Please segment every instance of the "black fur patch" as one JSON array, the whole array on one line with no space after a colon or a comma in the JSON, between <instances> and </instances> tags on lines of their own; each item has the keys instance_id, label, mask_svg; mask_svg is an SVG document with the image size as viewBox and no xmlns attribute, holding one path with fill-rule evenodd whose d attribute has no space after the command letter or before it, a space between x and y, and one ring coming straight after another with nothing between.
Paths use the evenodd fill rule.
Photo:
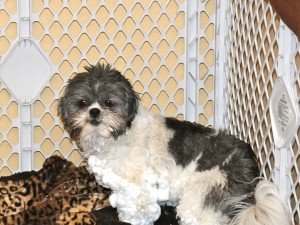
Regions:
<instances>
[{"instance_id":1,"label":"black fur patch","mask_svg":"<svg viewBox=\"0 0 300 225\"><path fill-rule=\"evenodd\" d=\"M165 118L166 126L170 129L174 131L174 137L170 140L169 145L169 150L175 159L177 164L181 165L184 167L189 164L193 160L195 160L198 155L203 152L208 143L209 139L208 140L209 135L213 134L214 130L197 124L186 121L180 121L174 118Z\"/></svg>"},{"instance_id":2,"label":"black fur patch","mask_svg":"<svg viewBox=\"0 0 300 225\"><path fill-rule=\"evenodd\" d=\"M166 118L166 127L174 131L174 136L169 142L168 149L175 159L177 164L186 167L191 161L196 159L201 155L197 162L197 171L201 172L213 169L218 167L227 179L227 185L223 188L219 186L214 187L206 197L204 204L205 207L218 208L224 213L231 217L233 216L229 213L234 212L235 206L230 205L230 209L225 203L227 198L245 196L244 202L249 202L253 201L252 193L258 181L258 180L252 181L259 176L259 172L255 155L250 145L238 139L224 131L216 132L215 130L198 124L185 121L180 121L173 118Z\"/></svg>"}]
</instances>

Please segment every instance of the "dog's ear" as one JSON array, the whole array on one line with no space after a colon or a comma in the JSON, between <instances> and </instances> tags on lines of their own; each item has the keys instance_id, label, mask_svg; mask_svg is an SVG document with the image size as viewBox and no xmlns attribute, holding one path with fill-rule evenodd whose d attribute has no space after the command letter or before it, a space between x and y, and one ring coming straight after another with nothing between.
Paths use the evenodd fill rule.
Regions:
<instances>
[{"instance_id":1,"label":"dog's ear","mask_svg":"<svg viewBox=\"0 0 300 225\"><path fill-rule=\"evenodd\" d=\"M137 113L138 108L139 104L139 101L140 99L137 93L132 89L132 92L130 94L131 96L127 99L129 99L127 104L128 112L128 122L130 123L132 122L134 118Z\"/></svg>"},{"instance_id":2,"label":"dog's ear","mask_svg":"<svg viewBox=\"0 0 300 225\"><path fill-rule=\"evenodd\" d=\"M77 138L80 134L81 132L81 128L74 128L70 119L69 118L68 109L67 111L65 99L63 95L59 100L57 108L58 114L58 115L63 123L64 128L69 134L72 140L77 140Z\"/></svg>"},{"instance_id":3,"label":"dog's ear","mask_svg":"<svg viewBox=\"0 0 300 225\"><path fill-rule=\"evenodd\" d=\"M62 96L58 101L57 109L58 113L58 115L63 123L66 128L67 126L67 120L66 118L68 117L67 112L65 105L64 97Z\"/></svg>"},{"instance_id":4,"label":"dog's ear","mask_svg":"<svg viewBox=\"0 0 300 225\"><path fill-rule=\"evenodd\" d=\"M57 108L58 114L58 115L63 123L65 129L68 130L69 128L70 123L68 109L68 105L67 98L69 91L70 80L69 80L62 95L58 100Z\"/></svg>"}]
</instances>

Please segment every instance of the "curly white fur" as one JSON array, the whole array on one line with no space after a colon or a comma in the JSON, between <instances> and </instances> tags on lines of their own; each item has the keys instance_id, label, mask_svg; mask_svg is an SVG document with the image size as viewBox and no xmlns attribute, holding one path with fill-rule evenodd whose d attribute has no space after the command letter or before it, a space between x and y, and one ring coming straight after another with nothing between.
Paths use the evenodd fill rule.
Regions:
<instances>
[{"instance_id":1,"label":"curly white fur","mask_svg":"<svg viewBox=\"0 0 300 225\"><path fill-rule=\"evenodd\" d=\"M113 172L113 168L106 168L106 164L107 160L101 160L93 155L89 157L88 163L94 173L97 181L104 186L111 188L113 192L109 199L111 206L116 207L118 210L120 220L133 224L151 224L159 218L160 214L160 207L157 202L166 201L169 199L169 187L168 180L158 179L153 172L149 170L144 172L142 181L140 186L132 183Z\"/></svg>"}]
</instances>

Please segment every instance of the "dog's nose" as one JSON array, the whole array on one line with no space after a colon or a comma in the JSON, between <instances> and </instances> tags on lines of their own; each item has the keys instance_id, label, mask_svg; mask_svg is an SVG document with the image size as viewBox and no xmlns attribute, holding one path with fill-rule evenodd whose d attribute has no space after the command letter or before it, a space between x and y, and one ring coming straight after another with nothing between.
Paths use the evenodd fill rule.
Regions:
<instances>
[{"instance_id":1,"label":"dog's nose","mask_svg":"<svg viewBox=\"0 0 300 225\"><path fill-rule=\"evenodd\" d=\"M99 117L101 111L97 108L92 108L89 112L89 113L92 118L96 118Z\"/></svg>"}]
</instances>

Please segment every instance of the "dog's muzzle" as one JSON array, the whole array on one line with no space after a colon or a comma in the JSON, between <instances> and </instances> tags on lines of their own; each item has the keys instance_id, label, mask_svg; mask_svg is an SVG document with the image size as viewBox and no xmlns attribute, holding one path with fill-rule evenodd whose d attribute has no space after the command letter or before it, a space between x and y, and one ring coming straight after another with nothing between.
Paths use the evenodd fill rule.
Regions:
<instances>
[{"instance_id":1,"label":"dog's muzzle","mask_svg":"<svg viewBox=\"0 0 300 225\"><path fill-rule=\"evenodd\" d=\"M90 122L91 124L96 126L97 125L101 122L98 121L101 111L97 108L92 108L89 112L91 118Z\"/></svg>"}]
</instances>

